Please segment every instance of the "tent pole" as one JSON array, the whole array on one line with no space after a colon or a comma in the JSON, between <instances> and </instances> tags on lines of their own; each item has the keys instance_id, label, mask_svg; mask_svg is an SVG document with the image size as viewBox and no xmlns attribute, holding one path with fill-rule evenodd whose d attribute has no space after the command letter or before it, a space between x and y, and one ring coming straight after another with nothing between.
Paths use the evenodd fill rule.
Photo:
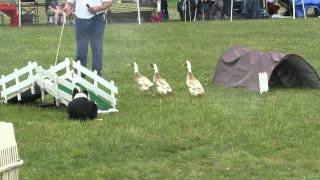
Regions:
<instances>
[{"instance_id":1,"label":"tent pole","mask_svg":"<svg viewBox=\"0 0 320 180\"><path fill-rule=\"evenodd\" d=\"M230 21L234 20L233 19L233 0L231 0L231 4L230 13Z\"/></svg>"},{"instance_id":2,"label":"tent pole","mask_svg":"<svg viewBox=\"0 0 320 180\"><path fill-rule=\"evenodd\" d=\"M204 10L203 6L204 4L204 0L202 0L202 19L204 22Z\"/></svg>"},{"instance_id":3,"label":"tent pole","mask_svg":"<svg viewBox=\"0 0 320 180\"><path fill-rule=\"evenodd\" d=\"M140 26L141 22L140 9L139 0L137 0L137 4L138 16L138 22ZM161 2L161 0L159 1ZM162 3L160 3L160 4L161 4Z\"/></svg>"},{"instance_id":4,"label":"tent pole","mask_svg":"<svg viewBox=\"0 0 320 180\"><path fill-rule=\"evenodd\" d=\"M192 18L191 15L191 8L190 10L191 1L189 0L188 8L189 16L189 21L190 23Z\"/></svg>"},{"instance_id":5,"label":"tent pole","mask_svg":"<svg viewBox=\"0 0 320 180\"><path fill-rule=\"evenodd\" d=\"M295 21L295 0L292 0L292 4L293 12L293 18Z\"/></svg>"},{"instance_id":6,"label":"tent pole","mask_svg":"<svg viewBox=\"0 0 320 180\"><path fill-rule=\"evenodd\" d=\"M303 11L304 15L304 19L306 19L306 15L304 3L304 0L301 0L302 2Z\"/></svg>"},{"instance_id":7,"label":"tent pole","mask_svg":"<svg viewBox=\"0 0 320 180\"><path fill-rule=\"evenodd\" d=\"M196 21L197 10L198 4L198 0L196 0L196 7L195 11L194 22Z\"/></svg>"},{"instance_id":8,"label":"tent pole","mask_svg":"<svg viewBox=\"0 0 320 180\"><path fill-rule=\"evenodd\" d=\"M18 3L18 9L19 17L18 20L19 18L18 22L19 20L18 24L19 22L19 27L21 27L21 0L19 0Z\"/></svg>"},{"instance_id":9,"label":"tent pole","mask_svg":"<svg viewBox=\"0 0 320 180\"><path fill-rule=\"evenodd\" d=\"M184 9L184 20L186 23L186 0L184 0L184 7L183 5Z\"/></svg>"}]
</instances>

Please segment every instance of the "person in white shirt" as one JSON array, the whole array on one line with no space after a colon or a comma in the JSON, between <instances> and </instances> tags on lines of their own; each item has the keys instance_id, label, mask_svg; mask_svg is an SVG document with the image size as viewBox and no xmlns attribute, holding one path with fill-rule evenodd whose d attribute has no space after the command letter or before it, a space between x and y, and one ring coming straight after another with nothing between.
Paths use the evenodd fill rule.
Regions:
<instances>
[{"instance_id":1,"label":"person in white shirt","mask_svg":"<svg viewBox=\"0 0 320 180\"><path fill-rule=\"evenodd\" d=\"M76 53L76 60L80 61L82 65L86 67L87 63L88 46L90 41L90 45L92 53L92 70L96 70L99 76L101 76L103 56L103 39L105 28L105 15L104 11L112 6L112 0L67 0L65 4L64 11L68 14L73 13L73 9L76 17L75 23L76 39L77 50Z\"/></svg>"}]
</instances>

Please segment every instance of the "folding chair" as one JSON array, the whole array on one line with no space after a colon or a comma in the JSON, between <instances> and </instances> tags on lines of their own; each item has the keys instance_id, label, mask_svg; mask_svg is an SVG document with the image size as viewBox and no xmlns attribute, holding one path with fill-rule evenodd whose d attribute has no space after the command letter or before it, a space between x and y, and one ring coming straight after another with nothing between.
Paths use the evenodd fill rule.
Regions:
<instances>
[{"instance_id":1,"label":"folding chair","mask_svg":"<svg viewBox=\"0 0 320 180\"><path fill-rule=\"evenodd\" d=\"M39 24L39 15L38 10L39 12L39 7L38 2L37 2L34 0L21 0L21 7L22 23L27 24Z\"/></svg>"},{"instance_id":2,"label":"folding chair","mask_svg":"<svg viewBox=\"0 0 320 180\"><path fill-rule=\"evenodd\" d=\"M14 131L12 123L2 122L0 122L0 179L3 180L18 180L19 178L19 167L23 164L23 160L19 159L17 146L15 138Z\"/></svg>"},{"instance_id":3,"label":"folding chair","mask_svg":"<svg viewBox=\"0 0 320 180\"><path fill-rule=\"evenodd\" d=\"M0 11L0 19L2 26L4 23L4 18L5 14L4 13Z\"/></svg>"}]
</instances>

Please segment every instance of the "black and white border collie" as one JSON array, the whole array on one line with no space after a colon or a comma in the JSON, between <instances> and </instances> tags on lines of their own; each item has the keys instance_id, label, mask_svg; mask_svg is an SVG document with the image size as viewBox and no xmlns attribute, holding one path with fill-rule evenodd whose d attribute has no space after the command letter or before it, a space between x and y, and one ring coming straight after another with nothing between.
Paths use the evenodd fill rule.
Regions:
<instances>
[{"instance_id":1,"label":"black and white border collie","mask_svg":"<svg viewBox=\"0 0 320 180\"><path fill-rule=\"evenodd\" d=\"M68 109L69 119L80 120L92 120L96 118L97 116L97 111L98 109L96 104L88 99L88 92L89 91L85 90L82 92L80 92L76 87L73 91L73 99L68 105Z\"/></svg>"}]
</instances>

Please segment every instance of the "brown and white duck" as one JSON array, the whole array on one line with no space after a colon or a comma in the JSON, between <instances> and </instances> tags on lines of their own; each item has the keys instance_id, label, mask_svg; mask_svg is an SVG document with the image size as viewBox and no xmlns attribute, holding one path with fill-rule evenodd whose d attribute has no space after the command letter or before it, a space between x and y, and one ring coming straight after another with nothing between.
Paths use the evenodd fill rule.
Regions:
<instances>
[{"instance_id":1,"label":"brown and white duck","mask_svg":"<svg viewBox=\"0 0 320 180\"><path fill-rule=\"evenodd\" d=\"M133 66L134 72L134 81L138 84L140 91L148 91L151 86L152 88L153 84L148 78L144 76L139 73L138 66L136 62L133 62L127 66Z\"/></svg>"},{"instance_id":2,"label":"brown and white duck","mask_svg":"<svg viewBox=\"0 0 320 180\"><path fill-rule=\"evenodd\" d=\"M186 66L188 71L186 79L186 84L188 87L189 91L192 96L200 96L204 94L204 90L199 80L194 76L192 72L191 65L190 61L187 60L185 63L185 67Z\"/></svg>"},{"instance_id":3,"label":"brown and white duck","mask_svg":"<svg viewBox=\"0 0 320 180\"><path fill-rule=\"evenodd\" d=\"M161 78L160 74L158 70L158 68L156 64L151 64L151 66L154 70L153 82L155 85L158 92L163 95L167 95L171 93L172 91L172 89L165 79Z\"/></svg>"}]
</instances>

